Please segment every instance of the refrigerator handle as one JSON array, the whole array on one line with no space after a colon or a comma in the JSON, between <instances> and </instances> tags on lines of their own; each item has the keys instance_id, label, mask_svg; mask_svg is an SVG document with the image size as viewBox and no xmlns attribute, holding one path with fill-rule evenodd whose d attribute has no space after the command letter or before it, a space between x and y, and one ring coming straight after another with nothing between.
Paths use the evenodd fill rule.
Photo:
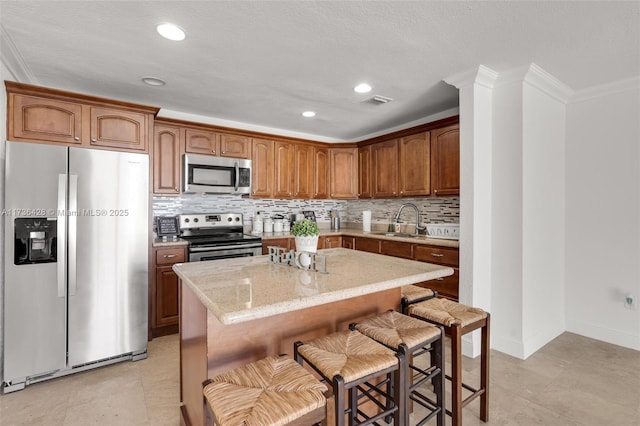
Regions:
<instances>
[{"instance_id":1,"label":"refrigerator handle","mask_svg":"<svg viewBox=\"0 0 640 426\"><path fill-rule=\"evenodd\" d=\"M66 270L66 209L67 187L67 174L58 174L58 189L57 222L57 283L58 297L65 297Z\"/></svg>"},{"instance_id":2,"label":"refrigerator handle","mask_svg":"<svg viewBox=\"0 0 640 426\"><path fill-rule=\"evenodd\" d=\"M77 187L78 176L74 174L69 174L69 214L67 215L68 219L68 272L69 296L75 295L76 291L76 280L77 234L77 192L78 194Z\"/></svg>"}]
</instances>

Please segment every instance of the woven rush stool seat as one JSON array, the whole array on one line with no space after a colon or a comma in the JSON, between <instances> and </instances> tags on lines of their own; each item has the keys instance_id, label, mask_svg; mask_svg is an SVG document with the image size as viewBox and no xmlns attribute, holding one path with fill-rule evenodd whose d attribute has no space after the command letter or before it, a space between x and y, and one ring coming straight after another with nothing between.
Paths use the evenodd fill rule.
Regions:
<instances>
[{"instance_id":1,"label":"woven rush stool seat","mask_svg":"<svg viewBox=\"0 0 640 426\"><path fill-rule=\"evenodd\" d=\"M422 425L437 415L437 424L441 426L445 425L444 392L444 332L442 326L431 325L415 318L391 310L350 326L363 334L392 349L404 354L407 363L405 383L407 387L405 392L404 417L403 424L409 425L410 399L428 410L428 414L420 420L414 419L413 425ZM416 366L415 357L432 352L431 367L427 368L420 368ZM432 381L434 388L435 400L421 392L418 388L428 381Z\"/></svg>"},{"instance_id":2,"label":"woven rush stool seat","mask_svg":"<svg viewBox=\"0 0 640 426\"><path fill-rule=\"evenodd\" d=\"M434 298L407 306L407 312L410 316L443 326L446 334L451 337L451 376L446 376L452 383L452 397L451 410L446 413L451 415L453 426L458 426L462 424L462 409L469 403L480 396L480 419L484 422L488 421L489 391L489 344L490 314L481 309L468 306L442 298ZM481 328L481 360L480 387L476 389L462 382L462 335ZM462 400L462 388L472 392L470 396Z\"/></svg>"},{"instance_id":3,"label":"woven rush stool seat","mask_svg":"<svg viewBox=\"0 0 640 426\"><path fill-rule=\"evenodd\" d=\"M305 343L297 341L294 345L295 359L302 365L304 361L332 386L335 403L335 424L340 426L345 424L345 414L349 415L349 425L368 425L388 416L393 416L396 425L401 425L401 406L404 396L404 356L395 352L355 331L348 330L331 334ZM365 397L377 406L378 413L368 414L360 409L359 400ZM382 382L374 384L370 381L380 377L387 377ZM385 397L385 403L380 402L376 397ZM345 407L345 399L348 395L348 407Z\"/></svg>"},{"instance_id":4,"label":"woven rush stool seat","mask_svg":"<svg viewBox=\"0 0 640 426\"><path fill-rule=\"evenodd\" d=\"M416 303L433 298L437 297L438 293L431 289L412 284L413 285L406 285L401 287L401 309L402 313L405 313L406 308L409 304Z\"/></svg>"},{"instance_id":5,"label":"woven rush stool seat","mask_svg":"<svg viewBox=\"0 0 640 426\"><path fill-rule=\"evenodd\" d=\"M202 383L205 408L205 423L223 426L268 426L293 425L306 426L320 423L326 416L326 387L311 374L290 358L283 356L272 356L222 374Z\"/></svg>"}]
</instances>

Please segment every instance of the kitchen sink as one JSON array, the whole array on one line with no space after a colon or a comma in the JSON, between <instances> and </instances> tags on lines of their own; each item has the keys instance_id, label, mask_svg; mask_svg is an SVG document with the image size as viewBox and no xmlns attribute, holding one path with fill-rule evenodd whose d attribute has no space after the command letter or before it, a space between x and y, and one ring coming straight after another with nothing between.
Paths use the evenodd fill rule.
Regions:
<instances>
[{"instance_id":1,"label":"kitchen sink","mask_svg":"<svg viewBox=\"0 0 640 426\"><path fill-rule=\"evenodd\" d=\"M371 234L376 235L386 236L393 237L412 238L416 237L416 235L414 234L401 233L393 232L374 232Z\"/></svg>"}]
</instances>

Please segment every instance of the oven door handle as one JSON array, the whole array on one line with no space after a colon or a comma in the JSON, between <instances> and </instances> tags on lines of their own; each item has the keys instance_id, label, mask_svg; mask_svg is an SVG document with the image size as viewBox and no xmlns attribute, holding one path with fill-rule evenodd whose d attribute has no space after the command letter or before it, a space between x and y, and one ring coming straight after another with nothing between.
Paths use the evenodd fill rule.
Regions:
<instances>
[{"instance_id":1,"label":"oven door handle","mask_svg":"<svg viewBox=\"0 0 640 426\"><path fill-rule=\"evenodd\" d=\"M253 249L262 247L261 245L251 244L245 244L243 245L217 246L211 247L212 246L206 247L190 247L188 252L194 253L199 252L214 251L234 249L244 249L248 248Z\"/></svg>"}]
</instances>

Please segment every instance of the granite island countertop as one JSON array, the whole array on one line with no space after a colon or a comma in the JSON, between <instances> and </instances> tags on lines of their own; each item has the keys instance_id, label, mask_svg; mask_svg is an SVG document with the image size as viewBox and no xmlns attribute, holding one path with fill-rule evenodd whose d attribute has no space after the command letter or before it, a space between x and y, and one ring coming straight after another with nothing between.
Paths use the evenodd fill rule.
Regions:
<instances>
[{"instance_id":1,"label":"granite island countertop","mask_svg":"<svg viewBox=\"0 0 640 426\"><path fill-rule=\"evenodd\" d=\"M453 269L449 267L342 248L319 250L318 254L325 255L327 273L314 272L287 266L269 263L267 255L259 256L175 264L172 269L194 293L207 309L211 312L224 324L234 324L266 317L373 293L446 276L453 274Z\"/></svg>"}]
</instances>

